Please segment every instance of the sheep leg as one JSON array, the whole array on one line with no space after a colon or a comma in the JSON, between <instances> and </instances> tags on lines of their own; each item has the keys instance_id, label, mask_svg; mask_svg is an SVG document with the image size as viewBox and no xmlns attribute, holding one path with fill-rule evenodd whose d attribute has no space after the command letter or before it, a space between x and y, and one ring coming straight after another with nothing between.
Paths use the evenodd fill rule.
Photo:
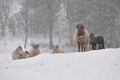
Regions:
<instances>
[{"instance_id":1,"label":"sheep leg","mask_svg":"<svg viewBox=\"0 0 120 80\"><path fill-rule=\"evenodd\" d=\"M106 49L104 47L104 41L102 44L102 49Z\"/></svg>"},{"instance_id":2,"label":"sheep leg","mask_svg":"<svg viewBox=\"0 0 120 80\"><path fill-rule=\"evenodd\" d=\"M82 48L82 52L84 52L84 47L82 43L81 50Z\"/></svg>"},{"instance_id":3,"label":"sheep leg","mask_svg":"<svg viewBox=\"0 0 120 80\"><path fill-rule=\"evenodd\" d=\"M78 52L80 52L80 43L78 41Z\"/></svg>"},{"instance_id":4,"label":"sheep leg","mask_svg":"<svg viewBox=\"0 0 120 80\"><path fill-rule=\"evenodd\" d=\"M94 45L92 43L92 50L94 50Z\"/></svg>"},{"instance_id":5,"label":"sheep leg","mask_svg":"<svg viewBox=\"0 0 120 80\"><path fill-rule=\"evenodd\" d=\"M96 50L96 43L94 46L94 50Z\"/></svg>"},{"instance_id":6,"label":"sheep leg","mask_svg":"<svg viewBox=\"0 0 120 80\"><path fill-rule=\"evenodd\" d=\"M84 46L84 53L86 51L86 47L88 46Z\"/></svg>"},{"instance_id":7,"label":"sheep leg","mask_svg":"<svg viewBox=\"0 0 120 80\"><path fill-rule=\"evenodd\" d=\"M99 49L101 49L101 44L97 44L99 45Z\"/></svg>"}]
</instances>

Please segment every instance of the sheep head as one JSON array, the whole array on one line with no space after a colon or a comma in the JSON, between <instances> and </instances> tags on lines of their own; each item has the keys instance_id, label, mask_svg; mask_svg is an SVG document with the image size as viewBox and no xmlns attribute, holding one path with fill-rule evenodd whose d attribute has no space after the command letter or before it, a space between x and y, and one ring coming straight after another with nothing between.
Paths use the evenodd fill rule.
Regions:
<instances>
[{"instance_id":1,"label":"sheep head","mask_svg":"<svg viewBox=\"0 0 120 80\"><path fill-rule=\"evenodd\" d=\"M76 27L79 33L83 33L84 31L84 26L82 22L79 22Z\"/></svg>"},{"instance_id":2,"label":"sheep head","mask_svg":"<svg viewBox=\"0 0 120 80\"><path fill-rule=\"evenodd\" d=\"M35 50L39 48L41 44L31 44L31 45Z\"/></svg>"},{"instance_id":3,"label":"sheep head","mask_svg":"<svg viewBox=\"0 0 120 80\"><path fill-rule=\"evenodd\" d=\"M59 47L59 45L52 45L52 48L55 52Z\"/></svg>"},{"instance_id":4,"label":"sheep head","mask_svg":"<svg viewBox=\"0 0 120 80\"><path fill-rule=\"evenodd\" d=\"M21 50L22 51L23 50L21 46L19 46L16 50L16 51Z\"/></svg>"}]
</instances>

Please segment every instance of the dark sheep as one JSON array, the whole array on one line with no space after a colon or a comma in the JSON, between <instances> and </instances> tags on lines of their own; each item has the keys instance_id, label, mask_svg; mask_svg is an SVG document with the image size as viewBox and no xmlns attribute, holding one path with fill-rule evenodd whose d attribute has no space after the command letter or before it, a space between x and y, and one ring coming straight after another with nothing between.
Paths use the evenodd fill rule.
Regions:
<instances>
[{"instance_id":1,"label":"dark sheep","mask_svg":"<svg viewBox=\"0 0 120 80\"><path fill-rule=\"evenodd\" d=\"M104 49L104 38L102 36L98 36L96 37L97 41L97 42L99 49ZM101 47L101 45L102 45L102 46Z\"/></svg>"},{"instance_id":2,"label":"dark sheep","mask_svg":"<svg viewBox=\"0 0 120 80\"><path fill-rule=\"evenodd\" d=\"M94 34L90 34L89 39L90 37L90 45L92 45L92 50L96 50L97 39L96 38Z\"/></svg>"}]
</instances>

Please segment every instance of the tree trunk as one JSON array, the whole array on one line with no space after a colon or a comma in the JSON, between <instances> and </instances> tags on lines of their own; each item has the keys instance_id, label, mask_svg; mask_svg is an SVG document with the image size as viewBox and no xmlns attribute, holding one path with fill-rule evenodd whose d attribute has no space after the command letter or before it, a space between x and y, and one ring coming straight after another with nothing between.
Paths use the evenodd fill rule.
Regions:
<instances>
[{"instance_id":1,"label":"tree trunk","mask_svg":"<svg viewBox=\"0 0 120 80\"><path fill-rule=\"evenodd\" d=\"M27 34L25 40L24 48L26 48L27 38Z\"/></svg>"}]
</instances>

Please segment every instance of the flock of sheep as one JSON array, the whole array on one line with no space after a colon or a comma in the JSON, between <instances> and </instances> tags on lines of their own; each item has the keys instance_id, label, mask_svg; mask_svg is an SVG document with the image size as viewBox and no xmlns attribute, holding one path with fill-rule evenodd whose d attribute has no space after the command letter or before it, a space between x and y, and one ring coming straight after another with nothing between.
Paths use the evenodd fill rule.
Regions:
<instances>
[{"instance_id":1,"label":"flock of sheep","mask_svg":"<svg viewBox=\"0 0 120 80\"><path fill-rule=\"evenodd\" d=\"M99 36L95 37L93 33L89 35L89 33L85 28L82 22L79 22L76 27L76 31L75 31L73 39L74 43L78 46L78 52L81 52L79 51L83 52L93 50L95 50L104 49L108 47L104 44L104 38L101 36Z\"/></svg>"},{"instance_id":2,"label":"flock of sheep","mask_svg":"<svg viewBox=\"0 0 120 80\"><path fill-rule=\"evenodd\" d=\"M23 51L22 47L21 46L17 47L18 48L14 50L12 54L13 61L14 60L19 59L23 59L33 57L39 54L41 54L40 49L39 48L41 44L31 44L32 48L29 52L27 51ZM52 45L52 54L59 53L66 53L61 49L59 47L59 45Z\"/></svg>"},{"instance_id":3,"label":"flock of sheep","mask_svg":"<svg viewBox=\"0 0 120 80\"><path fill-rule=\"evenodd\" d=\"M93 50L95 50L104 49L108 47L104 44L104 38L101 36L95 37L94 34L90 34L89 36L89 33L85 28L82 22L79 22L76 27L76 30L74 34L73 39L74 43L78 46L78 52L81 52L79 51L83 52ZM33 57L39 54L41 54L40 50L39 48L41 44L31 44L32 48L29 52L27 51L23 51L21 46L20 46L15 50L13 51L12 56L13 60L20 59L28 58ZM66 53L61 49L59 47L59 45L52 45L52 54L59 53Z\"/></svg>"}]
</instances>

